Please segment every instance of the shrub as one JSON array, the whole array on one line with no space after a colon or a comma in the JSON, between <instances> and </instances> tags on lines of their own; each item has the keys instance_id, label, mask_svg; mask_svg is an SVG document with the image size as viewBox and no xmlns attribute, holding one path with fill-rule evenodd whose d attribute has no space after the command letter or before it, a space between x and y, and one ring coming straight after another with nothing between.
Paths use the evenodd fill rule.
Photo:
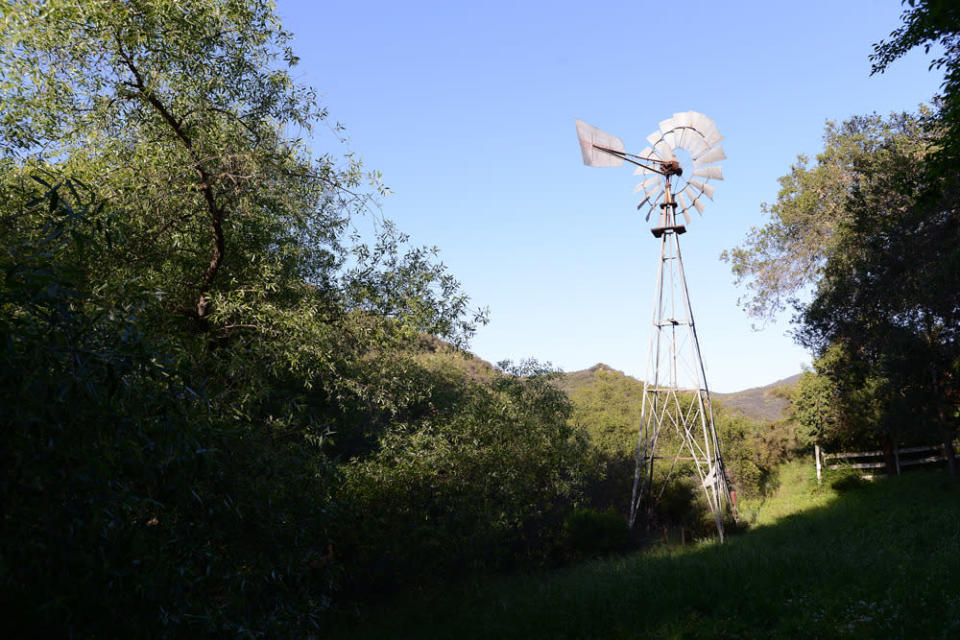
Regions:
<instances>
[{"instance_id":1,"label":"shrub","mask_svg":"<svg viewBox=\"0 0 960 640\"><path fill-rule=\"evenodd\" d=\"M602 555L623 550L626 546L629 538L629 531L624 518L611 507L605 511L586 508L574 510L565 518L563 531L565 546L571 556L578 557Z\"/></svg>"}]
</instances>

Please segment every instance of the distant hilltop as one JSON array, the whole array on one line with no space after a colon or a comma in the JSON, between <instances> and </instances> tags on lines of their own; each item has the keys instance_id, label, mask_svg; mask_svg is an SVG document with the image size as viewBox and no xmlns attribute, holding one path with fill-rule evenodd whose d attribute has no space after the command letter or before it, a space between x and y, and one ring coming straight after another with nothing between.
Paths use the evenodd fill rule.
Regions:
<instances>
[{"instance_id":1,"label":"distant hilltop","mask_svg":"<svg viewBox=\"0 0 960 640\"><path fill-rule=\"evenodd\" d=\"M766 422L773 422L784 418L789 404L789 394L796 386L802 374L799 373L761 387L757 387L733 393L711 393L711 397L720 401L726 408L738 411L749 418Z\"/></svg>"},{"instance_id":2,"label":"distant hilltop","mask_svg":"<svg viewBox=\"0 0 960 640\"><path fill-rule=\"evenodd\" d=\"M774 422L785 418L789 403L789 395L802 374L799 373L764 386L731 393L711 393L711 397L719 402L726 409L737 412L750 419L762 422ZM642 382L604 363L599 363L589 368L564 374L558 385L568 394L577 389L595 382L598 376L605 374L624 379L625 383L635 387L638 400L642 397Z\"/></svg>"}]
</instances>

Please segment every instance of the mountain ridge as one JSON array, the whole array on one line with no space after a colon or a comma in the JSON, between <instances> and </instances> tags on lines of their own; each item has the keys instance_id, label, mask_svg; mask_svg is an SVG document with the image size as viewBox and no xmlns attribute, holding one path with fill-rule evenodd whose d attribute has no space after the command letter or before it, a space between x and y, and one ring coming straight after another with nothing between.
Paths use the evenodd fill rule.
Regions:
<instances>
[{"instance_id":1,"label":"mountain ridge","mask_svg":"<svg viewBox=\"0 0 960 640\"><path fill-rule=\"evenodd\" d=\"M789 392L796 384L803 372L761 386L749 388L741 391L726 393L712 392L711 397L728 409L739 413L748 418L764 422L773 422L784 419L789 405ZM600 372L614 374L634 381L642 387L642 382L604 363L598 363L586 369L564 373L558 385L569 394L572 390L592 382Z\"/></svg>"}]
</instances>

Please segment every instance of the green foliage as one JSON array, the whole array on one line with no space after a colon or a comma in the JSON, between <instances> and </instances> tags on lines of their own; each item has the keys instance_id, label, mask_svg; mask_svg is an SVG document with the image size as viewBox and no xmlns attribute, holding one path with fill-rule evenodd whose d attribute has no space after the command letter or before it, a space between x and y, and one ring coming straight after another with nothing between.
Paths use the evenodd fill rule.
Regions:
<instances>
[{"instance_id":1,"label":"green foliage","mask_svg":"<svg viewBox=\"0 0 960 640\"><path fill-rule=\"evenodd\" d=\"M345 467L341 501L351 506L338 539L349 542L343 553L350 555L362 581L380 586L422 584L467 573L556 560L561 544L561 526L570 504L577 502L586 444L566 422L570 409L566 396L553 385L553 375L531 362L508 370L512 373L497 373L490 384L463 381L455 413L413 424L396 425L383 437L376 452Z\"/></svg>"},{"instance_id":2,"label":"green foliage","mask_svg":"<svg viewBox=\"0 0 960 640\"><path fill-rule=\"evenodd\" d=\"M569 553L578 558L603 555L624 550L628 543L629 531L624 517L611 507L604 511L587 508L577 509L570 513L564 521L563 529L564 541Z\"/></svg>"},{"instance_id":3,"label":"green foliage","mask_svg":"<svg viewBox=\"0 0 960 640\"><path fill-rule=\"evenodd\" d=\"M571 421L587 432L593 445L602 452L612 456L625 453L631 456L636 449L643 392L643 383L616 371L598 365L588 383L576 385L568 391L573 407Z\"/></svg>"},{"instance_id":4,"label":"green foliage","mask_svg":"<svg viewBox=\"0 0 960 640\"><path fill-rule=\"evenodd\" d=\"M873 63L872 73L882 73L896 60L918 46L923 46L926 54L938 46L941 53L930 61L930 69L943 69L944 78L938 98L939 110L935 115L935 119L944 132L941 149L937 150L928 166L936 173L955 171L960 153L960 11L952 0L905 0L901 3L908 6L902 16L903 24L891 33L888 40L875 44L870 59Z\"/></svg>"},{"instance_id":5,"label":"green foliage","mask_svg":"<svg viewBox=\"0 0 960 640\"><path fill-rule=\"evenodd\" d=\"M948 442L958 429L960 341L960 226L958 222L958 180L955 168L932 171L926 162L945 136L942 124L930 121L928 110L918 115L856 117L839 127L828 124L824 151L813 168L802 162L783 178L777 204L769 209L772 219L741 247L727 255L739 280L753 290L748 312L768 317L784 306L782 300L806 286L815 290L812 300L805 304L795 301L798 340L817 354L818 377L806 379L794 405L806 438L821 437L832 446L865 441L902 441L921 436Z\"/></svg>"},{"instance_id":6,"label":"green foliage","mask_svg":"<svg viewBox=\"0 0 960 640\"><path fill-rule=\"evenodd\" d=\"M843 224L853 217L847 205L862 175L875 174L890 155L919 154L926 144L920 118L905 113L891 115L888 120L876 115L854 117L838 126L828 120L824 135L824 149L811 165L809 158L800 155L788 174L779 179L780 187L776 203L761 207L768 220L761 228L752 228L741 245L723 253L722 259L730 263L737 283L746 287L748 296L740 301L749 315L766 322L788 306L797 306L797 295L805 288L818 281L828 258L837 252L837 246L843 236Z\"/></svg>"},{"instance_id":7,"label":"green foliage","mask_svg":"<svg viewBox=\"0 0 960 640\"><path fill-rule=\"evenodd\" d=\"M349 583L362 595L381 570L365 561L396 542L394 531L371 523L420 524L399 562L416 579L417 549L453 548L461 531L468 542L433 565L496 567L544 559L558 546L563 514L577 495L584 444L568 426L569 405L543 373L530 365L496 375L449 366L452 355L429 346L425 332L461 344L485 316L468 314L467 299L431 250L415 247L388 223L368 245L345 233L368 199L358 161L339 168L331 156L312 157L296 135L326 118L310 90L291 81L289 41L267 2L224 0L71 3L56 1L4 4L0 51L5 73L0 92L0 399L0 594L7 627L35 636L307 636ZM436 520L402 519L423 505Z\"/></svg>"},{"instance_id":8,"label":"green foliage","mask_svg":"<svg viewBox=\"0 0 960 640\"><path fill-rule=\"evenodd\" d=\"M333 505L329 500L332 467L303 447L276 441L272 431L224 418L199 378L175 359L177 351L139 321L144 308L156 303L148 294L126 306L108 306L77 287L83 276L62 260L87 232L89 208L60 194L80 191L68 182L17 216L4 216L0 318L4 339L0 345L0 451L2 519L0 523L0 582L6 627L19 635L145 635L243 634L249 624L265 631L279 625L305 625L328 601L334 576L327 567L303 571L323 553L310 540L324 534ZM28 213L46 221L41 227L30 227ZM10 233L10 224L17 224L21 234Z\"/></svg>"}]
</instances>

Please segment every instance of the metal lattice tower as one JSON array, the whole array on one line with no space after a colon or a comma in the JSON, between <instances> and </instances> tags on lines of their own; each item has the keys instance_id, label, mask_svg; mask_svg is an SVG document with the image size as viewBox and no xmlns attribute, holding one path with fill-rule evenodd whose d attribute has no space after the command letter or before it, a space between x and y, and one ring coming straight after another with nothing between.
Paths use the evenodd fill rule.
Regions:
<instances>
[{"instance_id":1,"label":"metal lattice tower","mask_svg":"<svg viewBox=\"0 0 960 640\"><path fill-rule=\"evenodd\" d=\"M723 513L728 504L736 508L728 486L684 270L679 238L690 222L689 209L703 210L702 195L712 199L715 190L708 180L722 180L721 166L713 164L725 159L716 125L704 115L691 111L677 114L661 123L659 129L646 138L651 145L638 154L626 153L621 140L577 119L577 129L584 161L589 166L620 166L624 160L637 166L635 174L648 176L634 190L644 192L638 209L649 208L646 219L659 208L656 224L650 231L661 242L640 424L629 523L632 529L642 515L651 513L673 477L685 470L701 487L721 540L723 540ZM683 181L684 165L687 158L692 165L691 177ZM683 161L675 153L682 149Z\"/></svg>"}]
</instances>

